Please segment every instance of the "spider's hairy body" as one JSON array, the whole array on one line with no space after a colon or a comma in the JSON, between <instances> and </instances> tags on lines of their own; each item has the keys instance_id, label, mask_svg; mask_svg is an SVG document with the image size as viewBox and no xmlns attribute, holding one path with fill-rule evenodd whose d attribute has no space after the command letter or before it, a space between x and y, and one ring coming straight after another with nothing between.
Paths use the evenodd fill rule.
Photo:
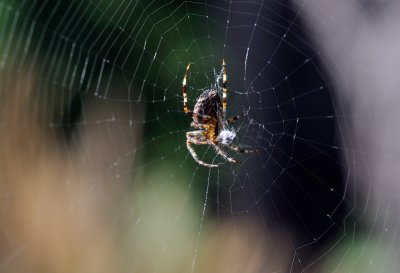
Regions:
<instances>
[{"instance_id":1,"label":"spider's hairy body","mask_svg":"<svg viewBox=\"0 0 400 273\"><path fill-rule=\"evenodd\" d=\"M182 90L184 101L184 112L188 115L192 117L193 121L190 126L198 130L186 132L186 145L194 160L201 165L208 167L218 167L218 164L211 164L203 162L197 155L192 145L209 145L214 147L216 152L226 160L233 163L238 163L238 161L228 156L223 149L225 147L237 152L245 153L256 152L256 150L247 150L231 144L236 136L236 131L230 128L227 124L234 122L240 117L245 115L237 116L226 119L225 114L227 106L227 95L228 91L227 86L227 80L226 65L223 60L222 67L223 67L222 74L223 83L222 88L223 90L221 99L220 90L218 84L207 89L199 96L192 111L189 109L187 95L187 78L190 65L188 63L182 84Z\"/></svg>"},{"instance_id":2,"label":"spider's hairy body","mask_svg":"<svg viewBox=\"0 0 400 273\"><path fill-rule=\"evenodd\" d=\"M215 142L222 126L222 121L220 120L222 111L222 101L220 96L216 90L211 88L204 91L198 98L194 107L192 116L193 120L191 126L198 129L202 125L207 125L207 138Z\"/></svg>"}]
</instances>

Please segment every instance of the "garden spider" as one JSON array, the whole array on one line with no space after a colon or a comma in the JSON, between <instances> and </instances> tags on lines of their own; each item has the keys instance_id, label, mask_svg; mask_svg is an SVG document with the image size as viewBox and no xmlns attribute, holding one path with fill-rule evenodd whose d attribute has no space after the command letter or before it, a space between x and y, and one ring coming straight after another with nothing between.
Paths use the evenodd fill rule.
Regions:
<instances>
[{"instance_id":1,"label":"garden spider","mask_svg":"<svg viewBox=\"0 0 400 273\"><path fill-rule=\"evenodd\" d=\"M228 126L239 118L245 116L246 114L239 115L226 119L225 115L227 106L227 79L226 64L224 60L222 62L222 70L223 86L222 101L218 91L219 87L218 84L204 91L197 100L193 111L189 110L187 95L187 79L190 63L187 65L186 72L183 79L182 86L184 109L184 113L194 118L190 126L198 130L186 132L186 145L194 160L201 165L208 167L218 167L219 164L211 164L203 162L197 155L192 145L209 145L213 146L218 154L231 163L238 163L240 162L228 156L223 149L225 147L240 153L248 153L257 152L257 150L248 150L232 144L233 139L236 137L236 131Z\"/></svg>"}]
</instances>

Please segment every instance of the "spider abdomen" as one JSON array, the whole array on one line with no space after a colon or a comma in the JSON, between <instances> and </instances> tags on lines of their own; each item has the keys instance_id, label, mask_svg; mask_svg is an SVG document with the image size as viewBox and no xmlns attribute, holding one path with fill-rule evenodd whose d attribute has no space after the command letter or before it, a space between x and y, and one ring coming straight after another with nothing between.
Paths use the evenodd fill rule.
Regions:
<instances>
[{"instance_id":1,"label":"spider abdomen","mask_svg":"<svg viewBox=\"0 0 400 273\"><path fill-rule=\"evenodd\" d=\"M218 121L220 114L222 110L222 101L220 96L215 89L208 89L202 93L197 100L193 110L194 116L193 114L193 119L195 123L202 123L200 124L207 123L207 118L212 118L216 121ZM203 119L207 116L206 120Z\"/></svg>"}]
</instances>

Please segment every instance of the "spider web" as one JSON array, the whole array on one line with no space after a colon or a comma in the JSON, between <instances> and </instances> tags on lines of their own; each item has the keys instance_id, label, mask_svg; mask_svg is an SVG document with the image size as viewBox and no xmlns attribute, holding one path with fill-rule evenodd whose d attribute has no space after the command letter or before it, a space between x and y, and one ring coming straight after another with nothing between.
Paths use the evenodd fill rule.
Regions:
<instances>
[{"instance_id":1,"label":"spider web","mask_svg":"<svg viewBox=\"0 0 400 273\"><path fill-rule=\"evenodd\" d=\"M329 53L322 56L314 32L310 31L303 12L306 4L283 1L114 1L1 1L0 5L0 49L3 92L28 75L33 79L34 100L28 103L29 109L20 119L2 122L2 134L10 134L13 128L38 128L52 132L55 136L58 154L69 166L74 164L70 150L79 154L78 170L86 175L75 178L59 178L62 185L81 184L76 197L68 201L69 208L83 206L91 196L99 193L107 195L111 187L117 197L103 202L102 208L115 223L134 223L130 237L148 236L149 241L135 241L139 246L128 251L132 253L142 252L157 262L140 272L154 271L163 272L161 259L171 260L179 243L185 244L186 262L178 271L197 272L206 271L201 263L209 248L206 243L211 225L221 230L227 224L243 237L250 236L257 226L258 242L265 243L266 257L250 272L303 272L358 271L369 263L386 272L394 270L393 245L379 255L385 245L384 233L397 234L398 222L394 221L392 229L388 229L384 214L394 209L394 201L374 203L369 197L373 192L373 186L354 183L358 175L355 170L357 155L370 152L356 150L349 139L352 135L348 122L351 115L337 89L339 84L324 58L333 58ZM186 148L185 135L190 129L191 119L184 115L181 85L187 63L191 64L187 81L190 110L204 90L219 82L222 59L227 62L228 82L228 117L244 113L248 114L231 126L238 132L234 144L247 148L260 150L257 154L239 154L227 150L230 156L242 162L237 164L228 163L209 146L193 146L201 159L214 164L220 163L220 167L208 169L195 163ZM27 253L23 251L32 245L11 231L9 214L17 213L10 208L16 189L4 193L0 218L3 246L0 258L0 269L10 271ZM381 207L374 216L367 213L370 206ZM255 260L242 254L243 262L252 264ZM37 148L40 154L45 154L47 143ZM178 233L184 226L190 235L182 236ZM228 252L228 258L220 254L215 261L233 258ZM161 209L171 203L176 203L171 211ZM24 156L25 150L16 150L14 156ZM92 166L96 160L102 161L100 169ZM34 211L45 214L46 210L40 206ZM22 101L24 96L17 92L16 101ZM332 19L328 14L322 23L328 23ZM127 192L114 190L116 184ZM13 105L4 108L7 113L13 109ZM94 136L85 138L85 132L91 132ZM168 197L171 190L180 194ZM161 245L153 242L160 236Z\"/></svg>"}]
</instances>

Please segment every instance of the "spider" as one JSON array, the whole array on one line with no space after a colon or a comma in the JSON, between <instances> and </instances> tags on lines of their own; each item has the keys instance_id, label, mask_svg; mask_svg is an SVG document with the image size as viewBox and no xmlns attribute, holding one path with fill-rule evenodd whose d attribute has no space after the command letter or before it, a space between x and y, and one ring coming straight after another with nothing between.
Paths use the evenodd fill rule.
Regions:
<instances>
[{"instance_id":1,"label":"spider","mask_svg":"<svg viewBox=\"0 0 400 273\"><path fill-rule=\"evenodd\" d=\"M219 91L219 85L212 86L204 91L198 98L194 107L193 111L189 110L187 95L187 79L190 63L187 65L186 72L183 79L182 86L184 110L185 114L192 117L193 121L191 127L199 130L190 131L186 133L186 145L193 158L197 163L206 167L218 167L220 164L211 164L203 162L196 153L192 145L210 145L214 147L216 152L227 161L233 163L241 163L238 161L228 156L223 149L225 147L240 153L248 153L257 152L257 150L248 150L232 144L233 139L236 137L236 131L228 126L233 123L238 119L245 116L246 113L228 118L225 117L227 106L227 95L228 91L227 84L227 76L226 63L222 59L223 85L222 100Z\"/></svg>"}]
</instances>

